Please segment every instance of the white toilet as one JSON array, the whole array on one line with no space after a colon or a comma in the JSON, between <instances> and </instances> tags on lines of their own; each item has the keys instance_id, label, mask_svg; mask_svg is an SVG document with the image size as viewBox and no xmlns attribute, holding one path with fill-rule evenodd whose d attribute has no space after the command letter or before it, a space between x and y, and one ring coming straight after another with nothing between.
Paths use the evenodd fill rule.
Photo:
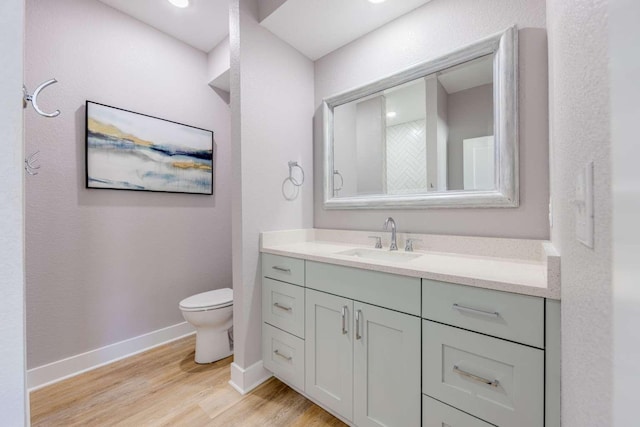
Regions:
<instances>
[{"instance_id":1,"label":"white toilet","mask_svg":"<svg viewBox=\"0 0 640 427\"><path fill-rule=\"evenodd\" d=\"M231 331L232 325L233 299L233 290L229 288L224 288L194 295L181 301L179 307L185 320L196 328L196 339L195 362L202 364L211 363L229 356L233 353L233 340Z\"/></svg>"}]
</instances>

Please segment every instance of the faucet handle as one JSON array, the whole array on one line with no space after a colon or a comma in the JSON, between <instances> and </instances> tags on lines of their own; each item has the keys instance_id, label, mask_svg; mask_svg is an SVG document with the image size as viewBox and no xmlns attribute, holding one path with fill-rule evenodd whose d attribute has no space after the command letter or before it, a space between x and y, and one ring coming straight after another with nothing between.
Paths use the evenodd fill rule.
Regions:
<instances>
[{"instance_id":1,"label":"faucet handle","mask_svg":"<svg viewBox=\"0 0 640 427\"><path fill-rule=\"evenodd\" d=\"M377 239L375 244L375 248L379 248L378 249L382 248L381 237L379 236L368 236L368 237L373 239Z\"/></svg>"},{"instance_id":2,"label":"faucet handle","mask_svg":"<svg viewBox=\"0 0 640 427\"><path fill-rule=\"evenodd\" d=\"M423 239L411 238L406 238L405 245L405 251L408 252L413 252L413 243L416 242L421 242L422 240Z\"/></svg>"}]
</instances>

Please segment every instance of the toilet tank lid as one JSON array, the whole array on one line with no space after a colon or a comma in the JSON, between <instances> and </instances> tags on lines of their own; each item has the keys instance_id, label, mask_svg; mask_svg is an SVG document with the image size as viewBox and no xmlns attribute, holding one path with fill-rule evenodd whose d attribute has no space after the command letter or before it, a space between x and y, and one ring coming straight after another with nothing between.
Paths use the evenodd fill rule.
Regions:
<instances>
[{"instance_id":1,"label":"toilet tank lid","mask_svg":"<svg viewBox=\"0 0 640 427\"><path fill-rule=\"evenodd\" d=\"M188 309L203 308L210 308L218 306L223 306L230 305L233 301L233 290L229 288L223 288L194 295L185 299L180 302L180 307Z\"/></svg>"}]
</instances>

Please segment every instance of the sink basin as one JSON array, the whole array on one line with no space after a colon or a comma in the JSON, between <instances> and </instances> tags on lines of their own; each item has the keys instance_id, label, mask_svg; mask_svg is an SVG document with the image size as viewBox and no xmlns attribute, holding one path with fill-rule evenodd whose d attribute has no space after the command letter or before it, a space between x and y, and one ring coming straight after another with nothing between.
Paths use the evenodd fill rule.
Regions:
<instances>
[{"instance_id":1,"label":"sink basin","mask_svg":"<svg viewBox=\"0 0 640 427\"><path fill-rule=\"evenodd\" d=\"M379 249L374 249L359 248L355 249L351 249L339 252L336 252L336 255L350 256L356 258L360 258L369 260L373 260L393 262L407 262L422 256L421 254L403 252L391 251Z\"/></svg>"}]
</instances>

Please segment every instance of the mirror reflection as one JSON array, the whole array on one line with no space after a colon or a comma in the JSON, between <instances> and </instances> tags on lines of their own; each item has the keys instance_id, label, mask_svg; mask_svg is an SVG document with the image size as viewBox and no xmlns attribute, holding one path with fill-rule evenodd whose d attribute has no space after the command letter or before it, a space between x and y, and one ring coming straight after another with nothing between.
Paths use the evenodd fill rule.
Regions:
<instances>
[{"instance_id":1,"label":"mirror reflection","mask_svg":"<svg viewBox=\"0 0 640 427\"><path fill-rule=\"evenodd\" d=\"M494 142L494 55L487 55L335 107L333 111L333 153L334 185L333 196L337 198L368 195L402 195L453 190L492 190L496 188L495 167L496 150Z\"/></svg>"}]
</instances>

